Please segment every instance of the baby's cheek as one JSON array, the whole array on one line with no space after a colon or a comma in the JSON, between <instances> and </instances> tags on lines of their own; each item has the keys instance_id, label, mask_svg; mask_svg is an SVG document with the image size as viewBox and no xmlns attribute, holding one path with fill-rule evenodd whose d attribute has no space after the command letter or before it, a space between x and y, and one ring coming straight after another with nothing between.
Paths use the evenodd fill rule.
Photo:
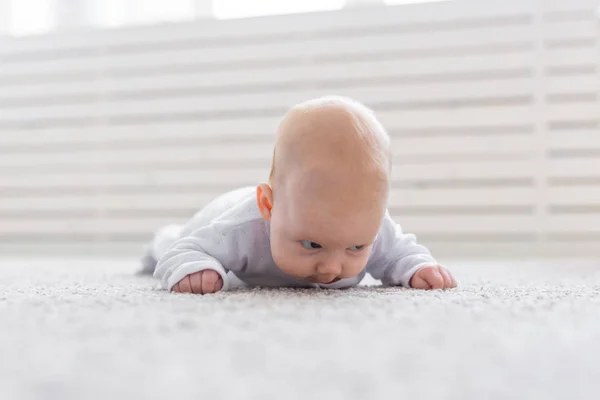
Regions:
<instances>
[{"instance_id":1,"label":"baby's cheek","mask_svg":"<svg viewBox=\"0 0 600 400\"><path fill-rule=\"evenodd\" d=\"M283 271L291 275L295 276L304 277L306 274L306 269L305 262L297 256L293 255L291 251L279 248L273 248L272 251L272 255L276 265Z\"/></svg>"},{"instance_id":2,"label":"baby's cheek","mask_svg":"<svg viewBox=\"0 0 600 400\"><path fill-rule=\"evenodd\" d=\"M304 278L313 274L314 268L313 266L309 264L303 259L299 257L292 257L287 260L288 262L288 270L290 274L299 277Z\"/></svg>"},{"instance_id":3,"label":"baby's cheek","mask_svg":"<svg viewBox=\"0 0 600 400\"><path fill-rule=\"evenodd\" d=\"M353 257L346 265L344 273L344 277L353 277L359 275L363 271L366 266L369 256L368 252L358 257Z\"/></svg>"}]
</instances>

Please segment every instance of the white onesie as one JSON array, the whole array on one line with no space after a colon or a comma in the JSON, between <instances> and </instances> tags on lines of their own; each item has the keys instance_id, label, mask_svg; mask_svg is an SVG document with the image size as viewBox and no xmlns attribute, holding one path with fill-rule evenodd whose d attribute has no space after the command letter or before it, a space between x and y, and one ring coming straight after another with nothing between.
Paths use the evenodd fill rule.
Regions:
<instances>
[{"instance_id":1,"label":"white onesie","mask_svg":"<svg viewBox=\"0 0 600 400\"><path fill-rule=\"evenodd\" d=\"M169 290L186 275L209 269L218 272L223 280L223 290L230 288L231 273L247 285L269 287L302 287L345 288L355 286L369 273L385 285L397 285L407 287L413 274L422 267L439 265L426 248L416 242L415 235L403 233L387 212L377 235L371 254L364 270L356 277L344 279L328 284L313 283L289 276L276 267L271 255L269 222L263 219L259 211L256 199L256 188L248 187L229 192L217 198L200 211L184 226L171 225L158 232L149 248L153 259L157 260L153 275L159 279L163 288Z\"/></svg>"}]
</instances>

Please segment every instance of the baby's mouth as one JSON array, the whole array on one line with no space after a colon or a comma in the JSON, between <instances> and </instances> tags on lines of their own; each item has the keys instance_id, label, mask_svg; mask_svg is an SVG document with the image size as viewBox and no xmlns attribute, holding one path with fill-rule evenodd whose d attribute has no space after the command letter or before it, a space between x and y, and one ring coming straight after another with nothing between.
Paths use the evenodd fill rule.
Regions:
<instances>
[{"instance_id":1,"label":"baby's mouth","mask_svg":"<svg viewBox=\"0 0 600 400\"><path fill-rule=\"evenodd\" d=\"M307 279L313 283L326 284L331 284L339 281L342 278L337 277L332 279L328 281L321 279L320 279L317 277L310 277Z\"/></svg>"}]
</instances>

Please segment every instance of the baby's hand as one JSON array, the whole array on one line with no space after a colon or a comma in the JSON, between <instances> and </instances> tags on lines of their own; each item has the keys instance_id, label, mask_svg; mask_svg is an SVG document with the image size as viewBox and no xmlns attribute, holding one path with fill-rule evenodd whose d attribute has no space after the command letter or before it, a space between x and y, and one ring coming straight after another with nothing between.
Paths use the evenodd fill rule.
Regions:
<instances>
[{"instance_id":1,"label":"baby's hand","mask_svg":"<svg viewBox=\"0 0 600 400\"><path fill-rule=\"evenodd\" d=\"M412 288L429 290L432 289L445 289L457 287L457 283L450 271L440 266L428 266L420 269L411 277L410 285Z\"/></svg>"},{"instance_id":2,"label":"baby's hand","mask_svg":"<svg viewBox=\"0 0 600 400\"><path fill-rule=\"evenodd\" d=\"M186 276L173 286L171 290L178 293L183 293L206 294L215 293L219 291L223 288L223 281L220 275L215 270L203 270Z\"/></svg>"}]
</instances>

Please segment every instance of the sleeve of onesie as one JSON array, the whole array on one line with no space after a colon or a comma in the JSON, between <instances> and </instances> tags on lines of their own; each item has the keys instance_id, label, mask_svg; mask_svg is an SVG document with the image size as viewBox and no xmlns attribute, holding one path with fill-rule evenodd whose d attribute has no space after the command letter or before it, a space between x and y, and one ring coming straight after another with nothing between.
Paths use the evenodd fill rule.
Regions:
<instances>
[{"instance_id":1,"label":"sleeve of onesie","mask_svg":"<svg viewBox=\"0 0 600 400\"><path fill-rule=\"evenodd\" d=\"M427 248L417 242L415 235L411 234L403 233L401 227L393 221L393 220L387 211L382 226L379 232L374 245L371 256L367 264L367 272L387 286L397 286L410 287L410 281L413 275L422 267L439 265Z\"/></svg>"},{"instance_id":2,"label":"sleeve of onesie","mask_svg":"<svg viewBox=\"0 0 600 400\"><path fill-rule=\"evenodd\" d=\"M153 276L160 280L162 288L170 291L174 285L187 275L208 269L216 271L223 280L223 290L228 290L229 284L225 264L229 270L236 270L242 267L243 259L239 257L235 244L234 232L229 229L223 229L214 223L194 231L174 242L168 251L159 259Z\"/></svg>"}]
</instances>

